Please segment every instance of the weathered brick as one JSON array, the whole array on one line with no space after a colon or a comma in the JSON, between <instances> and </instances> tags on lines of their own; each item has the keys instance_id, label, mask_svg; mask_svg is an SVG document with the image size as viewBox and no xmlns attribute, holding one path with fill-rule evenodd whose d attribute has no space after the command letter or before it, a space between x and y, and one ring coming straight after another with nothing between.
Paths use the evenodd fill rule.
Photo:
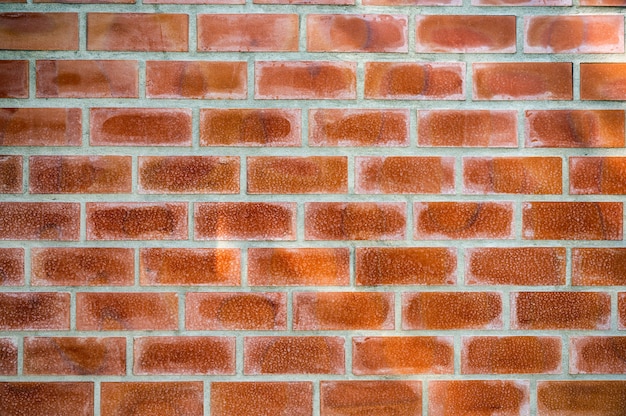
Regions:
<instances>
[{"instance_id":1,"label":"weathered brick","mask_svg":"<svg viewBox=\"0 0 626 416\"><path fill-rule=\"evenodd\" d=\"M574 381L539 381L537 385L537 416L560 416L565 414L573 416L594 415L608 416L613 415L619 415L626 407L626 382L622 380L607 380L603 381L587 380L578 380Z\"/></svg>"},{"instance_id":2,"label":"weathered brick","mask_svg":"<svg viewBox=\"0 0 626 416\"><path fill-rule=\"evenodd\" d=\"M0 294L0 330L17 330L21 331L30 330L69 330L70 322L70 294L58 292L5 292Z\"/></svg>"},{"instance_id":3,"label":"weathered brick","mask_svg":"<svg viewBox=\"0 0 626 416\"><path fill-rule=\"evenodd\" d=\"M530 396L530 389L528 381L506 380L434 380L428 382L429 414L441 416L456 416L462 414L488 415L493 414L504 416L517 416L529 414Z\"/></svg>"},{"instance_id":4,"label":"weathered brick","mask_svg":"<svg viewBox=\"0 0 626 416\"><path fill-rule=\"evenodd\" d=\"M626 329L626 292L619 292L618 295L618 305L617 309L618 317L618 327L621 331Z\"/></svg>"},{"instance_id":5,"label":"weathered brick","mask_svg":"<svg viewBox=\"0 0 626 416\"><path fill-rule=\"evenodd\" d=\"M618 100L616 101L626 100L626 63L610 63L605 62L601 63L581 63L580 68L580 96L581 100Z\"/></svg>"},{"instance_id":6,"label":"weathered brick","mask_svg":"<svg viewBox=\"0 0 626 416\"><path fill-rule=\"evenodd\" d=\"M572 6L572 0L471 0L471 4L474 6L497 6L501 7L520 6L542 7L559 6L563 7L568 6Z\"/></svg>"},{"instance_id":7,"label":"weathered brick","mask_svg":"<svg viewBox=\"0 0 626 416\"><path fill-rule=\"evenodd\" d=\"M60 416L64 415L85 416L94 416L94 382L0 382L0 414L9 416L26 415L41 415Z\"/></svg>"},{"instance_id":8,"label":"weathered brick","mask_svg":"<svg viewBox=\"0 0 626 416\"><path fill-rule=\"evenodd\" d=\"M16 340L11 338L0 338L0 375L5 376L13 376L17 375L18 359L18 350Z\"/></svg>"},{"instance_id":9,"label":"weathered brick","mask_svg":"<svg viewBox=\"0 0 626 416\"><path fill-rule=\"evenodd\" d=\"M292 416L309 416L313 414L313 386L311 382L215 382L211 383L211 396L210 403L212 416L225 416L255 414L262 414L273 415L284 414Z\"/></svg>"},{"instance_id":10,"label":"weathered brick","mask_svg":"<svg viewBox=\"0 0 626 416\"><path fill-rule=\"evenodd\" d=\"M197 381L191 382L178 381L174 382L101 382L100 411L102 415L128 415L145 416L161 414L192 416L200 416L204 415L203 394L203 381Z\"/></svg>"},{"instance_id":11,"label":"weathered brick","mask_svg":"<svg viewBox=\"0 0 626 416\"><path fill-rule=\"evenodd\" d=\"M324 5L354 5L356 0L253 0L253 4L296 4L313 5L317 4Z\"/></svg>"},{"instance_id":12,"label":"weathered brick","mask_svg":"<svg viewBox=\"0 0 626 416\"><path fill-rule=\"evenodd\" d=\"M362 0L362 5L375 6L462 6L462 0Z\"/></svg>"},{"instance_id":13,"label":"weathered brick","mask_svg":"<svg viewBox=\"0 0 626 416\"><path fill-rule=\"evenodd\" d=\"M0 155L0 193L22 193L22 183L23 179L22 166L23 161L22 156L12 155Z\"/></svg>"},{"instance_id":14,"label":"weathered brick","mask_svg":"<svg viewBox=\"0 0 626 416\"><path fill-rule=\"evenodd\" d=\"M79 240L80 224L80 205L75 203L36 202L0 202L0 240L44 240L75 241Z\"/></svg>"},{"instance_id":15,"label":"weathered brick","mask_svg":"<svg viewBox=\"0 0 626 416\"><path fill-rule=\"evenodd\" d=\"M572 284L580 286L617 286L626 285L626 248L621 247L617 248L576 248L572 249Z\"/></svg>"},{"instance_id":16,"label":"weathered brick","mask_svg":"<svg viewBox=\"0 0 626 416\"><path fill-rule=\"evenodd\" d=\"M570 157L569 164L569 172L570 194L598 194L621 195L626 194L626 158L622 157Z\"/></svg>"},{"instance_id":17,"label":"weathered brick","mask_svg":"<svg viewBox=\"0 0 626 416\"><path fill-rule=\"evenodd\" d=\"M29 78L28 74L29 70L29 65L28 61L22 60L2 60L0 63L0 98L28 98L29 94Z\"/></svg>"},{"instance_id":18,"label":"weathered brick","mask_svg":"<svg viewBox=\"0 0 626 416\"><path fill-rule=\"evenodd\" d=\"M79 22L77 13L0 13L0 49L17 50L78 50L79 36Z\"/></svg>"},{"instance_id":19,"label":"weathered brick","mask_svg":"<svg viewBox=\"0 0 626 416\"><path fill-rule=\"evenodd\" d=\"M422 381L384 380L362 381L322 381L320 388L321 416L337 416L353 414L366 415L390 416L394 415L417 416L422 416Z\"/></svg>"},{"instance_id":20,"label":"weathered brick","mask_svg":"<svg viewBox=\"0 0 626 416\"><path fill-rule=\"evenodd\" d=\"M82 141L81 122L81 110L76 108L1 108L0 113L0 145L5 146L80 146Z\"/></svg>"},{"instance_id":21,"label":"weathered brick","mask_svg":"<svg viewBox=\"0 0 626 416\"><path fill-rule=\"evenodd\" d=\"M581 336L570 338L570 374L622 374L626 373L626 362L624 359L626 352L626 337L620 336L604 336L600 337L592 336Z\"/></svg>"},{"instance_id":22,"label":"weathered brick","mask_svg":"<svg viewBox=\"0 0 626 416\"><path fill-rule=\"evenodd\" d=\"M0 286L20 286L24 284L25 271L24 268L24 248L0 248Z\"/></svg>"}]
</instances>

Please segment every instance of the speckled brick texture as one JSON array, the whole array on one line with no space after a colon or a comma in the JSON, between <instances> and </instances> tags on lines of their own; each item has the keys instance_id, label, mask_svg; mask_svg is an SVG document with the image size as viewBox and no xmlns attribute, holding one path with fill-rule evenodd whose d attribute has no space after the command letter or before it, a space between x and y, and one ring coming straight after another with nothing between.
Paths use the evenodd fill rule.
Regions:
<instances>
[{"instance_id":1,"label":"speckled brick texture","mask_svg":"<svg viewBox=\"0 0 626 416\"><path fill-rule=\"evenodd\" d=\"M624 241L626 182L626 99L625 0L0 0L0 416L626 416L626 245Z\"/></svg>"}]
</instances>

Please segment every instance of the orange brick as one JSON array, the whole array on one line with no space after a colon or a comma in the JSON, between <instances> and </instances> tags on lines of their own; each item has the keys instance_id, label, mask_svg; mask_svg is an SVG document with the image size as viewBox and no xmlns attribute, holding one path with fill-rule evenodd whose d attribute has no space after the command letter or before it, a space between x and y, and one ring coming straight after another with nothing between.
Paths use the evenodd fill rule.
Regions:
<instances>
[{"instance_id":1,"label":"orange brick","mask_svg":"<svg viewBox=\"0 0 626 416\"><path fill-rule=\"evenodd\" d=\"M365 15L343 14L308 14L306 20L307 50L313 52L408 52L407 23L407 17L402 15L369 14Z\"/></svg>"},{"instance_id":2,"label":"orange brick","mask_svg":"<svg viewBox=\"0 0 626 416\"><path fill-rule=\"evenodd\" d=\"M570 194L600 194L621 195L626 194L626 158L622 157L570 157L569 164Z\"/></svg>"},{"instance_id":3,"label":"orange brick","mask_svg":"<svg viewBox=\"0 0 626 416\"><path fill-rule=\"evenodd\" d=\"M417 15L416 20L416 51L422 53L442 52L447 53L516 53L516 27L515 16L459 15Z\"/></svg>"},{"instance_id":4,"label":"orange brick","mask_svg":"<svg viewBox=\"0 0 626 416\"><path fill-rule=\"evenodd\" d=\"M617 15L567 16L544 16L524 16L524 53L624 53L624 17Z\"/></svg>"},{"instance_id":5,"label":"orange brick","mask_svg":"<svg viewBox=\"0 0 626 416\"><path fill-rule=\"evenodd\" d=\"M29 179L29 192L39 194L96 193L130 193L132 189L132 158L128 156L30 156L29 161L30 174Z\"/></svg>"},{"instance_id":6,"label":"orange brick","mask_svg":"<svg viewBox=\"0 0 626 416\"><path fill-rule=\"evenodd\" d=\"M389 194L395 193L404 194L449 194L454 192L454 158L448 157L396 157L391 156L387 157L355 157L356 173L356 193Z\"/></svg>"},{"instance_id":7,"label":"orange brick","mask_svg":"<svg viewBox=\"0 0 626 416\"><path fill-rule=\"evenodd\" d=\"M134 339L134 357L133 374L138 375L162 375L166 374L185 375L202 375L235 374L235 337L229 337L172 336L170 337L138 337Z\"/></svg>"},{"instance_id":8,"label":"orange brick","mask_svg":"<svg viewBox=\"0 0 626 416\"><path fill-rule=\"evenodd\" d=\"M581 0L580 3L581 6L615 6L626 6L626 1L624 0Z\"/></svg>"},{"instance_id":9,"label":"orange brick","mask_svg":"<svg viewBox=\"0 0 626 416\"><path fill-rule=\"evenodd\" d=\"M626 329L626 292L622 293L618 293L618 327L621 331L622 330Z\"/></svg>"},{"instance_id":10,"label":"orange brick","mask_svg":"<svg viewBox=\"0 0 626 416\"><path fill-rule=\"evenodd\" d=\"M581 63L580 68L580 94L581 100L626 100L626 63Z\"/></svg>"},{"instance_id":11,"label":"orange brick","mask_svg":"<svg viewBox=\"0 0 626 416\"><path fill-rule=\"evenodd\" d=\"M36 97L41 98L138 98L138 66L137 61L107 60L37 60L36 65Z\"/></svg>"},{"instance_id":12,"label":"orange brick","mask_svg":"<svg viewBox=\"0 0 626 416\"><path fill-rule=\"evenodd\" d=\"M584 148L607 147L624 147L625 141L625 110L538 110L525 112L525 147L561 147Z\"/></svg>"},{"instance_id":13,"label":"orange brick","mask_svg":"<svg viewBox=\"0 0 626 416\"><path fill-rule=\"evenodd\" d=\"M78 50L79 36L78 13L0 13L0 48L12 50Z\"/></svg>"},{"instance_id":14,"label":"orange brick","mask_svg":"<svg viewBox=\"0 0 626 416\"><path fill-rule=\"evenodd\" d=\"M255 99L356 99L356 64L352 62L298 61L256 61L255 66Z\"/></svg>"},{"instance_id":15,"label":"orange brick","mask_svg":"<svg viewBox=\"0 0 626 416\"><path fill-rule=\"evenodd\" d=\"M553 286L566 284L566 253L565 248L553 247L521 247L505 248L485 247L483 248L471 248L466 250L466 260L465 283L483 285L528 285L532 286L545 285Z\"/></svg>"},{"instance_id":16,"label":"orange brick","mask_svg":"<svg viewBox=\"0 0 626 416\"><path fill-rule=\"evenodd\" d=\"M461 356L461 373L466 374L557 374L561 373L561 337L509 336L502 337L488 336L477 336L475 337L464 337Z\"/></svg>"},{"instance_id":17,"label":"orange brick","mask_svg":"<svg viewBox=\"0 0 626 416\"><path fill-rule=\"evenodd\" d=\"M211 395L210 404L212 416L224 416L262 414L273 415L283 414L293 416L309 416L313 414L313 386L311 382L212 382L211 387Z\"/></svg>"},{"instance_id":18,"label":"orange brick","mask_svg":"<svg viewBox=\"0 0 626 416\"><path fill-rule=\"evenodd\" d=\"M626 373L626 363L623 358L626 353L626 337L620 336L604 336L600 337L590 336L581 336L570 338L570 374L622 374Z\"/></svg>"},{"instance_id":19,"label":"orange brick","mask_svg":"<svg viewBox=\"0 0 626 416\"><path fill-rule=\"evenodd\" d=\"M73 4L134 4L137 0L33 0L33 3L52 3Z\"/></svg>"},{"instance_id":20,"label":"orange brick","mask_svg":"<svg viewBox=\"0 0 626 416\"><path fill-rule=\"evenodd\" d=\"M41 248L33 247L31 251L32 260L31 267L31 285L36 286L129 286L134 284L134 250L130 248L115 248L101 247L79 248L59 247Z\"/></svg>"},{"instance_id":21,"label":"orange brick","mask_svg":"<svg viewBox=\"0 0 626 416\"><path fill-rule=\"evenodd\" d=\"M34 292L29 293L5 292L0 294L0 330L70 330L70 293L56 293Z\"/></svg>"},{"instance_id":22,"label":"orange brick","mask_svg":"<svg viewBox=\"0 0 626 416\"><path fill-rule=\"evenodd\" d=\"M33 375L114 375L123 376L126 372L126 340L121 337L99 338L55 337L25 337L24 342L24 374Z\"/></svg>"},{"instance_id":23,"label":"orange brick","mask_svg":"<svg viewBox=\"0 0 626 416\"><path fill-rule=\"evenodd\" d=\"M500 294L496 292L423 292L419 293L402 293L402 329L438 330L473 329L493 329L502 328L502 299Z\"/></svg>"},{"instance_id":24,"label":"orange brick","mask_svg":"<svg viewBox=\"0 0 626 416\"><path fill-rule=\"evenodd\" d=\"M30 202L0 202L0 240L44 240L75 241L79 240L80 224L80 205L76 203Z\"/></svg>"},{"instance_id":25,"label":"orange brick","mask_svg":"<svg viewBox=\"0 0 626 416\"><path fill-rule=\"evenodd\" d=\"M465 95L465 63L459 62L434 62L428 63L406 62L367 62L365 66L365 99L372 99L441 100L465 100Z\"/></svg>"},{"instance_id":26,"label":"orange brick","mask_svg":"<svg viewBox=\"0 0 626 416\"><path fill-rule=\"evenodd\" d=\"M350 203L317 202L305 204L305 239L310 240L397 240L404 239L406 232L406 207L404 203L376 203L372 202Z\"/></svg>"},{"instance_id":27,"label":"orange brick","mask_svg":"<svg viewBox=\"0 0 626 416\"><path fill-rule=\"evenodd\" d=\"M143 3L146 4L245 4L245 0L144 0Z\"/></svg>"},{"instance_id":28,"label":"orange brick","mask_svg":"<svg viewBox=\"0 0 626 416\"><path fill-rule=\"evenodd\" d=\"M0 286L22 286L24 283L25 272L24 274L24 248L0 248Z\"/></svg>"},{"instance_id":29,"label":"orange brick","mask_svg":"<svg viewBox=\"0 0 626 416\"><path fill-rule=\"evenodd\" d=\"M340 337L307 336L297 337L266 337L244 337L244 375L258 374L345 374L344 357L344 339Z\"/></svg>"},{"instance_id":30,"label":"orange brick","mask_svg":"<svg viewBox=\"0 0 626 416\"><path fill-rule=\"evenodd\" d=\"M418 110L418 142L419 146L489 147L517 147L517 115L515 111L501 110Z\"/></svg>"},{"instance_id":31,"label":"orange brick","mask_svg":"<svg viewBox=\"0 0 626 416\"><path fill-rule=\"evenodd\" d=\"M429 414L441 416L456 416L462 414L491 415L496 414L500 416L516 416L529 414L530 397L528 381L506 380L434 380L428 382Z\"/></svg>"},{"instance_id":32,"label":"orange brick","mask_svg":"<svg viewBox=\"0 0 626 416\"><path fill-rule=\"evenodd\" d=\"M548 240L622 240L623 203L597 202L525 202L523 206L523 237L527 239Z\"/></svg>"},{"instance_id":33,"label":"orange brick","mask_svg":"<svg viewBox=\"0 0 626 416\"><path fill-rule=\"evenodd\" d=\"M353 337L353 374L358 375L392 375L415 374L452 374L454 369L453 357L454 349L451 337L405 336L407 337Z\"/></svg>"},{"instance_id":34,"label":"orange brick","mask_svg":"<svg viewBox=\"0 0 626 416\"><path fill-rule=\"evenodd\" d=\"M313 146L381 146L387 147L396 146L409 146L409 115L408 110L395 110L341 109L315 109L309 111L309 144Z\"/></svg>"},{"instance_id":35,"label":"orange brick","mask_svg":"<svg viewBox=\"0 0 626 416\"><path fill-rule=\"evenodd\" d=\"M223 248L141 248L140 253L140 285L215 285L238 286L240 282L240 256L239 249Z\"/></svg>"},{"instance_id":36,"label":"orange brick","mask_svg":"<svg viewBox=\"0 0 626 416\"><path fill-rule=\"evenodd\" d=\"M22 156L12 155L0 155L0 193L22 193L22 183L23 179L22 168Z\"/></svg>"},{"instance_id":37,"label":"orange brick","mask_svg":"<svg viewBox=\"0 0 626 416\"><path fill-rule=\"evenodd\" d=\"M268 147L299 146L301 142L301 113L299 109L200 109L200 146L259 146Z\"/></svg>"},{"instance_id":38,"label":"orange brick","mask_svg":"<svg viewBox=\"0 0 626 416\"><path fill-rule=\"evenodd\" d=\"M367 381L322 381L320 386L321 404L321 415L326 416L357 415L367 415L390 416L396 415L421 416L422 404L422 381L380 380Z\"/></svg>"},{"instance_id":39,"label":"orange brick","mask_svg":"<svg viewBox=\"0 0 626 416\"><path fill-rule=\"evenodd\" d=\"M146 66L146 93L148 98L209 99L245 99L247 95L247 83L246 62L235 61L231 62L217 61L147 61Z\"/></svg>"},{"instance_id":40,"label":"orange brick","mask_svg":"<svg viewBox=\"0 0 626 416\"><path fill-rule=\"evenodd\" d=\"M472 0L471 3L474 6L530 6L535 7L562 6L560 7L568 6L572 6L572 0Z\"/></svg>"},{"instance_id":41,"label":"orange brick","mask_svg":"<svg viewBox=\"0 0 626 416\"><path fill-rule=\"evenodd\" d=\"M284 157L270 156L268 157L247 157L247 194L312 194L335 193L348 193L348 157L338 156Z\"/></svg>"},{"instance_id":42,"label":"orange brick","mask_svg":"<svg viewBox=\"0 0 626 416\"><path fill-rule=\"evenodd\" d=\"M178 295L174 293L114 293L76 293L77 313L76 324L79 331L85 330L104 331L112 330L116 331L157 330L178 330Z\"/></svg>"},{"instance_id":43,"label":"orange brick","mask_svg":"<svg viewBox=\"0 0 626 416\"><path fill-rule=\"evenodd\" d=\"M299 18L297 14L274 14L199 14L197 19L198 33L198 51L225 51L249 52L254 51L298 51Z\"/></svg>"},{"instance_id":44,"label":"orange brick","mask_svg":"<svg viewBox=\"0 0 626 416\"><path fill-rule=\"evenodd\" d=\"M175 382L101 382L100 411L102 415L129 415L144 416L162 414L193 416L200 416L204 415L203 394L203 381L191 382L177 381Z\"/></svg>"},{"instance_id":45,"label":"orange brick","mask_svg":"<svg viewBox=\"0 0 626 416\"><path fill-rule=\"evenodd\" d=\"M473 63L473 98L479 100L573 100L573 75L572 62L501 62L499 63Z\"/></svg>"},{"instance_id":46,"label":"orange brick","mask_svg":"<svg viewBox=\"0 0 626 416\"><path fill-rule=\"evenodd\" d=\"M327 5L354 5L356 0L253 0L253 4L299 4L312 5L316 4Z\"/></svg>"},{"instance_id":47,"label":"orange brick","mask_svg":"<svg viewBox=\"0 0 626 416\"><path fill-rule=\"evenodd\" d=\"M188 15L184 14L150 13L87 13L87 49L91 51L100 50L112 51L167 52L188 51Z\"/></svg>"},{"instance_id":48,"label":"orange brick","mask_svg":"<svg viewBox=\"0 0 626 416\"><path fill-rule=\"evenodd\" d=\"M375 6L462 6L462 0L362 0L362 5Z\"/></svg>"},{"instance_id":49,"label":"orange brick","mask_svg":"<svg viewBox=\"0 0 626 416\"><path fill-rule=\"evenodd\" d=\"M355 330L394 329L394 299L392 293L347 292L325 292L321 293L308 292L304 293L294 293L293 298L293 329L298 330Z\"/></svg>"},{"instance_id":50,"label":"orange brick","mask_svg":"<svg viewBox=\"0 0 626 416\"><path fill-rule=\"evenodd\" d=\"M572 284L580 286L619 286L626 285L626 248L574 248L572 251Z\"/></svg>"},{"instance_id":51,"label":"orange brick","mask_svg":"<svg viewBox=\"0 0 626 416\"><path fill-rule=\"evenodd\" d=\"M0 98L28 98L29 94L29 65L28 61L22 60L2 60L0 63Z\"/></svg>"},{"instance_id":52,"label":"orange brick","mask_svg":"<svg viewBox=\"0 0 626 416\"><path fill-rule=\"evenodd\" d=\"M61 415L90 416L94 415L94 382L0 382L0 414L9 416L18 415Z\"/></svg>"},{"instance_id":53,"label":"orange brick","mask_svg":"<svg viewBox=\"0 0 626 416\"><path fill-rule=\"evenodd\" d=\"M576 381L539 381L537 385L537 406L538 416L558 416L566 414L570 416L599 415L618 415L626 409L626 382L622 380L608 380L602 381L578 380Z\"/></svg>"},{"instance_id":54,"label":"orange brick","mask_svg":"<svg viewBox=\"0 0 626 416\"><path fill-rule=\"evenodd\" d=\"M249 248L248 253L248 284L255 286L345 286L349 284L350 270L350 254L348 248Z\"/></svg>"},{"instance_id":55,"label":"orange brick","mask_svg":"<svg viewBox=\"0 0 626 416\"><path fill-rule=\"evenodd\" d=\"M451 248L435 247L363 247L356 249L356 284L369 286L386 285L447 285L456 283L456 250Z\"/></svg>"},{"instance_id":56,"label":"orange brick","mask_svg":"<svg viewBox=\"0 0 626 416\"><path fill-rule=\"evenodd\" d=\"M611 310L609 293L596 292L522 292L511 294L512 329L556 329L563 330L586 329L608 330L609 326Z\"/></svg>"},{"instance_id":57,"label":"orange brick","mask_svg":"<svg viewBox=\"0 0 626 416\"><path fill-rule=\"evenodd\" d=\"M0 113L0 145L5 146L80 146L82 141L81 110L76 108L1 108Z\"/></svg>"},{"instance_id":58,"label":"orange brick","mask_svg":"<svg viewBox=\"0 0 626 416\"><path fill-rule=\"evenodd\" d=\"M11 338L0 338L0 375L5 376L13 376L17 375L18 359L18 352L17 345L15 340Z\"/></svg>"}]
</instances>

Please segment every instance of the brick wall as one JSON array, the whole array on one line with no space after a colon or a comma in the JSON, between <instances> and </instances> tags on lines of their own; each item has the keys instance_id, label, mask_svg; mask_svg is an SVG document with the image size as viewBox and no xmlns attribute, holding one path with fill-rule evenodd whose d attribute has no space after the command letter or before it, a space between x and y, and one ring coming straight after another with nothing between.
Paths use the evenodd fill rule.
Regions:
<instances>
[{"instance_id":1,"label":"brick wall","mask_svg":"<svg viewBox=\"0 0 626 416\"><path fill-rule=\"evenodd\" d=\"M626 194L624 0L143 0L58 0L8 0L0 6L0 377L1 415L578 415L626 415L626 256L623 201Z\"/></svg>"}]
</instances>

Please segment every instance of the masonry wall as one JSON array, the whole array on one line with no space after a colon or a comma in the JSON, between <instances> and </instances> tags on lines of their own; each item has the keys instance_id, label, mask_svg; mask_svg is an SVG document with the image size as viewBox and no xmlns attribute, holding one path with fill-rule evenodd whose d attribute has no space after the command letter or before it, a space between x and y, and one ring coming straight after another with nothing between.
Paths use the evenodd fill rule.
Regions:
<instances>
[{"instance_id":1,"label":"masonry wall","mask_svg":"<svg viewBox=\"0 0 626 416\"><path fill-rule=\"evenodd\" d=\"M54 2L4 2L0 9L0 413L6 415L626 415L626 257L623 201L626 194L624 0L180 0Z\"/></svg>"}]
</instances>

